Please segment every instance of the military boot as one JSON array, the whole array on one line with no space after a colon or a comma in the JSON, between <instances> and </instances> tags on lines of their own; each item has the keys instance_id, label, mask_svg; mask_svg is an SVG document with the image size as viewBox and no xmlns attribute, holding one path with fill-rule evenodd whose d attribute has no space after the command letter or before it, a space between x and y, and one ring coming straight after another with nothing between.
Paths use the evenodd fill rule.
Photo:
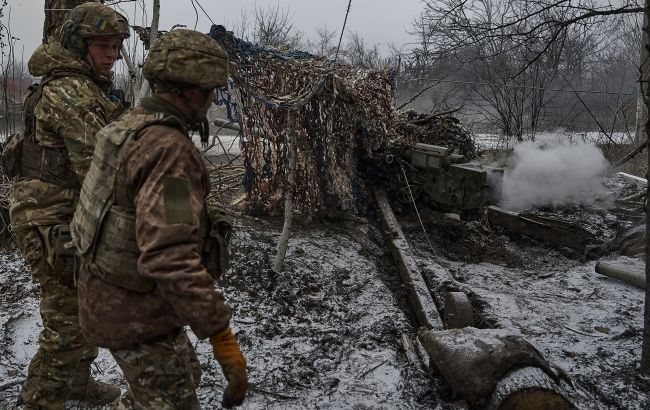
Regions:
<instances>
[{"instance_id":1,"label":"military boot","mask_svg":"<svg viewBox=\"0 0 650 410\"><path fill-rule=\"evenodd\" d=\"M110 404L118 398L122 394L119 388L110 384L97 381L94 378L90 377L85 384L73 384L68 399L71 400L78 400L88 404L97 405L101 405Z\"/></svg>"}]
</instances>

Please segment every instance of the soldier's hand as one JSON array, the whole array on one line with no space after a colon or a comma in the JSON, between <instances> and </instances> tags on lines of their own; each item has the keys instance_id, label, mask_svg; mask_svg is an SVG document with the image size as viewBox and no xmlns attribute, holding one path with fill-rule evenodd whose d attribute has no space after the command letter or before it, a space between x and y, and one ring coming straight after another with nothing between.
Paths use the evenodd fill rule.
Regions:
<instances>
[{"instance_id":1,"label":"soldier's hand","mask_svg":"<svg viewBox=\"0 0 650 410\"><path fill-rule=\"evenodd\" d=\"M241 405L248 389L248 380L246 368L246 361L242 354L237 341L229 327L210 338L210 342L213 347L214 356L222 367L222 370L228 382L223 398L222 405L226 408Z\"/></svg>"}]
</instances>

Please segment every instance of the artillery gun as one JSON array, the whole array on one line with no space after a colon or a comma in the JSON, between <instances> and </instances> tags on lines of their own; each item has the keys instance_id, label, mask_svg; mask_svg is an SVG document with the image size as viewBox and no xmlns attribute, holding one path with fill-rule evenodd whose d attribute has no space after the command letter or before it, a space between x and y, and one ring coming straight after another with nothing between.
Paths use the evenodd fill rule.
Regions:
<instances>
[{"instance_id":1,"label":"artillery gun","mask_svg":"<svg viewBox=\"0 0 650 410\"><path fill-rule=\"evenodd\" d=\"M476 214L480 209L500 202L504 169L466 161L467 157L455 153L448 147L418 143L413 146L397 145L376 156L380 163L375 173L381 175L390 195L403 203L415 202L446 211L451 211L466 215Z\"/></svg>"}]
</instances>

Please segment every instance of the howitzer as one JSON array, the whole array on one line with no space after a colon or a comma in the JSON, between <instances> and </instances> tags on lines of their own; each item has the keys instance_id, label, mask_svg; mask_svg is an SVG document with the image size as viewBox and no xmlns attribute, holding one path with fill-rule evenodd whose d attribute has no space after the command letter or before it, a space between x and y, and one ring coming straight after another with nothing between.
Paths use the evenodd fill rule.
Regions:
<instances>
[{"instance_id":1,"label":"howitzer","mask_svg":"<svg viewBox=\"0 0 650 410\"><path fill-rule=\"evenodd\" d=\"M453 153L451 148L419 143L414 146L394 146L383 152L376 152L372 167L368 169L367 175L378 176L387 184L387 191L401 202L410 203L414 200L435 207L464 213L477 211L486 206L500 202L504 169L468 162L465 156Z\"/></svg>"}]
</instances>

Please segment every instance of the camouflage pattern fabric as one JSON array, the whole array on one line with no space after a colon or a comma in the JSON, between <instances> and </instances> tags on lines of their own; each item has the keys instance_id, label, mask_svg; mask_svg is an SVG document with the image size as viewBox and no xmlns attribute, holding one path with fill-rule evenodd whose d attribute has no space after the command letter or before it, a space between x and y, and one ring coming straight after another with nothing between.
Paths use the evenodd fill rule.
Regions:
<instances>
[{"instance_id":1,"label":"camouflage pattern fabric","mask_svg":"<svg viewBox=\"0 0 650 410\"><path fill-rule=\"evenodd\" d=\"M52 42L39 47L29 61L30 73L35 76L43 76L58 70L78 73L79 75L60 78L51 81L44 86L41 100L36 107L36 140L46 147L67 148L74 171L81 183L91 163L95 142L95 134L104 126L119 116L122 111L121 105L110 101L106 95L112 85L110 79L94 75L89 65L75 57L57 42ZM37 226L69 223L72 218L78 197L78 191L35 179L22 178L16 182L10 210L12 225L14 232L33 226Z\"/></svg>"},{"instance_id":2,"label":"camouflage pattern fabric","mask_svg":"<svg viewBox=\"0 0 650 410\"><path fill-rule=\"evenodd\" d=\"M38 339L39 347L29 366L27 379L23 387L21 394L27 408L52 409L63 409L65 401L70 392L71 384L84 384L88 381L90 364L97 355L98 349L88 343L81 333L79 327L77 292L73 282L74 261L72 256L61 256L54 252L56 246L52 238L56 238L58 230L68 226L49 226L32 228L16 232L17 241L25 259L31 267L34 279L40 284L40 311L43 327Z\"/></svg>"},{"instance_id":3,"label":"camouflage pattern fabric","mask_svg":"<svg viewBox=\"0 0 650 410\"><path fill-rule=\"evenodd\" d=\"M188 136L177 128L162 124L148 126L124 142L124 156L117 166L119 172L112 178L109 157L116 154L107 141L117 144L138 129L137 122L149 117L142 105L98 132L99 141L90 170L82 188L79 205L71 228L80 257L80 272L78 277L80 325L87 338L98 346L113 349L127 348L165 334L176 328L188 325L199 339L207 338L228 326L231 315L222 292L214 287L213 277L203 264L199 251L205 228L206 198L209 192L209 175L203 156ZM132 273L156 285L148 291L134 291L130 284L118 279L117 263L128 262L129 257L137 270ZM115 202L108 210L104 222L91 216L103 211L101 192L113 193ZM94 235L94 223L114 224L118 229L101 229ZM161 111L165 105L154 96ZM134 215L132 222L127 223L127 214ZM136 252L127 254L123 251L135 248ZM124 215L109 220L119 212ZM110 280L106 272L113 271Z\"/></svg>"},{"instance_id":4,"label":"camouflage pattern fabric","mask_svg":"<svg viewBox=\"0 0 650 410\"><path fill-rule=\"evenodd\" d=\"M221 46L213 39L201 33L192 30L182 29L177 29L161 36L153 46L148 55L143 67L143 75L149 81L156 83L180 83L208 89L223 86L228 82L228 56ZM191 62L192 70L187 70L188 62Z\"/></svg>"},{"instance_id":5,"label":"camouflage pattern fabric","mask_svg":"<svg viewBox=\"0 0 650 410\"><path fill-rule=\"evenodd\" d=\"M10 213L12 227L24 257L31 267L34 280L39 283L41 292L40 311L44 328L39 337L39 348L28 369L28 375L21 394L27 408L62 409L69 394L71 383L83 385L88 381L90 364L97 354L97 348L88 344L79 329L77 292L74 285L74 263L72 255L66 255L58 238L71 221L78 199L79 191L31 178L19 178L12 189ZM30 73L35 76L46 76L56 72L75 73L49 82L43 86L42 97L35 109L36 123L35 139L40 145L67 149L76 177L82 181L88 169L94 149L96 132L121 113L121 106L110 101L105 95L111 86L111 79L96 76L88 64L78 59L56 41L38 48L29 61Z\"/></svg>"},{"instance_id":6,"label":"camouflage pattern fabric","mask_svg":"<svg viewBox=\"0 0 650 410\"><path fill-rule=\"evenodd\" d=\"M154 340L138 344L129 349L111 350L112 355L124 374L129 384L129 390L116 401L113 406L113 410L150 409L166 410L187 409L201 409L195 392L200 380L201 372L199 363L195 352L184 330L178 329Z\"/></svg>"}]
</instances>

